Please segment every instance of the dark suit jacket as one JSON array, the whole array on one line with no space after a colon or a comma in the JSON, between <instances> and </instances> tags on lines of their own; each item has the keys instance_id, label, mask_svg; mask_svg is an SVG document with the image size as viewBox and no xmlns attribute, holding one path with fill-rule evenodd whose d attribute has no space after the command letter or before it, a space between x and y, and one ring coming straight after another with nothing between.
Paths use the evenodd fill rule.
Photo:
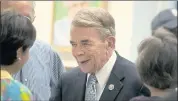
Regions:
<instances>
[{"instance_id":1,"label":"dark suit jacket","mask_svg":"<svg viewBox=\"0 0 178 101\"><path fill-rule=\"evenodd\" d=\"M135 65L131 62L125 59L117 54L117 58L114 66L112 70L109 78L106 85L100 98L100 101L128 101L133 97L140 95L144 95L149 96L150 94L149 90L145 87L141 81L136 69ZM52 95L51 100L60 101L84 101L85 95L86 82L87 78L87 74L83 73L79 68L75 68L63 74L59 83L59 87L56 90L56 95ZM108 87L110 84L114 84L114 90L109 90Z\"/></svg>"}]
</instances>

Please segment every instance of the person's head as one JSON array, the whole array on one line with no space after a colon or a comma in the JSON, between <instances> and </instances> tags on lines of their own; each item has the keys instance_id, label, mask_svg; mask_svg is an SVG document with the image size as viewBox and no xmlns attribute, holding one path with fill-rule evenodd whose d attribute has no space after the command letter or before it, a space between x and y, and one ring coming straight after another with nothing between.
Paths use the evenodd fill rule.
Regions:
<instances>
[{"instance_id":1,"label":"person's head","mask_svg":"<svg viewBox=\"0 0 178 101\"><path fill-rule=\"evenodd\" d=\"M154 36L150 36L150 37L143 40L140 45L138 49L138 57L136 63L140 76L144 83L150 87L151 88L160 89L158 90L162 91L173 88L176 86L177 86L177 39L173 34L168 32L169 31L156 31L154 34Z\"/></svg>"},{"instance_id":2,"label":"person's head","mask_svg":"<svg viewBox=\"0 0 178 101\"><path fill-rule=\"evenodd\" d=\"M21 14L28 17L33 22L35 18L35 12L34 8L35 6L35 2L33 1L12 1L4 0L2 1L1 2L1 11L10 9L15 10Z\"/></svg>"},{"instance_id":3,"label":"person's head","mask_svg":"<svg viewBox=\"0 0 178 101\"><path fill-rule=\"evenodd\" d=\"M162 27L169 31L175 35L177 36L177 9L168 9L164 10L157 14L153 19L151 23L151 28L153 33L151 34L154 34L154 31L161 27Z\"/></svg>"},{"instance_id":4,"label":"person's head","mask_svg":"<svg viewBox=\"0 0 178 101\"><path fill-rule=\"evenodd\" d=\"M36 38L36 31L34 26L33 26L31 21L27 17L20 14L13 10L9 10L1 12L1 21L0 26L1 24L0 42L0 61L1 69L10 70L11 73L15 73L16 72L25 64L28 59L29 55L29 49L33 44ZM10 68L4 68L6 67L8 67ZM9 67L13 67L14 68L11 68Z\"/></svg>"},{"instance_id":5,"label":"person's head","mask_svg":"<svg viewBox=\"0 0 178 101\"><path fill-rule=\"evenodd\" d=\"M115 22L112 16L108 12L101 8L84 8L86 9L81 9L75 16L72 22L71 31L71 38L70 42L72 46L72 51L73 55L76 59L82 71L86 73L94 73L101 69L104 65L109 59L113 52L115 48Z\"/></svg>"}]
</instances>

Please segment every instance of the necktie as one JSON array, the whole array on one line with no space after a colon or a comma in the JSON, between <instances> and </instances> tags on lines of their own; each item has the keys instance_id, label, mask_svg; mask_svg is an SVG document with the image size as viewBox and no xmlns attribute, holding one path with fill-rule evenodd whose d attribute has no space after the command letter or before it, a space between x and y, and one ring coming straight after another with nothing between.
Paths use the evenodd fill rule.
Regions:
<instances>
[{"instance_id":1,"label":"necktie","mask_svg":"<svg viewBox=\"0 0 178 101\"><path fill-rule=\"evenodd\" d=\"M96 101L96 89L97 79L95 75L90 75L88 79L88 80L86 88L85 97L85 101Z\"/></svg>"}]
</instances>

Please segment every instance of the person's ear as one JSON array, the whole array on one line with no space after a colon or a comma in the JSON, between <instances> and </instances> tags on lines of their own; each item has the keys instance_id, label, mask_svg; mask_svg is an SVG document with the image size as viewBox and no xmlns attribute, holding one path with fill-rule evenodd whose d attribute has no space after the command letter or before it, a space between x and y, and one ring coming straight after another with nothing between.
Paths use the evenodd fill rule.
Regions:
<instances>
[{"instance_id":1,"label":"person's ear","mask_svg":"<svg viewBox=\"0 0 178 101\"><path fill-rule=\"evenodd\" d=\"M115 41L116 41L114 36L108 36L106 39L108 49L109 48L114 49L115 47Z\"/></svg>"},{"instance_id":2,"label":"person's ear","mask_svg":"<svg viewBox=\"0 0 178 101\"><path fill-rule=\"evenodd\" d=\"M20 48L18 48L17 52L17 56L16 56L19 62L22 58L23 52L23 50L21 46Z\"/></svg>"}]
</instances>

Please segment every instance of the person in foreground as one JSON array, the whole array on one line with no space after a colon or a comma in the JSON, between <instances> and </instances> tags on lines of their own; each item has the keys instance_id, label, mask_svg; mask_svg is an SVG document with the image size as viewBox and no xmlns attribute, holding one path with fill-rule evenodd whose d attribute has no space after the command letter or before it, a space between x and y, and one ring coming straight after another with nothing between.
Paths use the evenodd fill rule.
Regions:
<instances>
[{"instance_id":1,"label":"person in foreground","mask_svg":"<svg viewBox=\"0 0 178 101\"><path fill-rule=\"evenodd\" d=\"M27 61L29 57L29 50L30 48L33 44L36 38L36 31L34 27L28 17L20 15L20 14L14 11L6 10L8 11L1 12L1 22L0 45L0 56L1 76L1 101L33 101L33 98L31 93L29 89L19 82L13 79L12 76L14 74L20 70Z\"/></svg>"},{"instance_id":2,"label":"person in foreground","mask_svg":"<svg viewBox=\"0 0 178 101\"><path fill-rule=\"evenodd\" d=\"M70 42L72 46L72 51L73 55L78 63L79 66L63 74L60 80L58 88L56 94L49 100L62 101L127 101L133 97L137 96L141 94L149 96L149 91L143 84L138 74L135 66L133 63L122 57L115 50L115 40L116 42L115 34L116 36L115 27L115 22L112 16L105 10L101 8L87 8L79 10L75 16L72 22L71 31L71 40Z\"/></svg>"},{"instance_id":3,"label":"person in foreground","mask_svg":"<svg viewBox=\"0 0 178 101\"><path fill-rule=\"evenodd\" d=\"M168 95L169 95L170 92L174 92L176 91L175 89L177 86L177 39L174 34L164 30L161 28L162 29L157 29L154 34L154 35L142 41L138 49L138 55L139 53L137 60L137 67L140 75L142 79L146 86L150 89L151 93L151 97L147 97L143 96L136 97L130 100L131 101L163 101L164 97ZM170 99L166 101L173 101Z\"/></svg>"},{"instance_id":4,"label":"person in foreground","mask_svg":"<svg viewBox=\"0 0 178 101\"><path fill-rule=\"evenodd\" d=\"M51 95L54 95L50 93L54 91L53 90L57 88L57 84L62 73L65 72L65 69L61 60L59 56L51 47L51 46L39 40L35 40L34 44L30 50L30 56L28 61L27 62L19 72L13 75L14 78L22 83L28 87L31 91L33 95L34 97L35 95L35 100L42 101L48 101ZM1 10L8 9L13 9L25 16L28 16L32 23L35 19L35 12L34 8L35 6L35 2L33 1L11 1L3 0L5 1L1 1L2 6Z\"/></svg>"}]
</instances>

